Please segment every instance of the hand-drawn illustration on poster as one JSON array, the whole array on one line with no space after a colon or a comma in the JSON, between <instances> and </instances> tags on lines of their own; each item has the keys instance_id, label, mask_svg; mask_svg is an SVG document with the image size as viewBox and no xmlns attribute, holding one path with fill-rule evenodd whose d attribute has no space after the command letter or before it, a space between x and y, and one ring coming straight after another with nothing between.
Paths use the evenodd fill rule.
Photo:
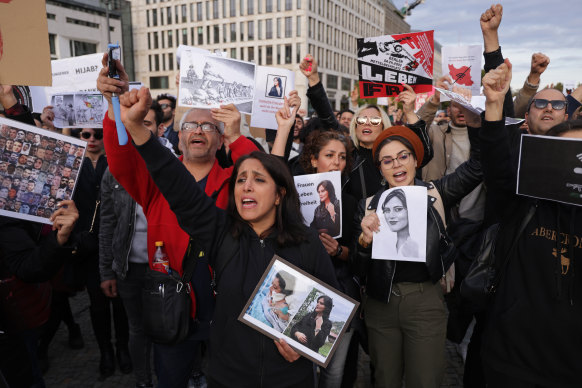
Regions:
<instances>
[{"instance_id":1,"label":"hand-drawn illustration on poster","mask_svg":"<svg viewBox=\"0 0 582 388\"><path fill-rule=\"evenodd\" d=\"M190 51L183 51L181 57L179 97L179 106L208 109L232 103L236 105L240 112L251 114L255 88L255 64L211 55L204 55Z\"/></svg>"},{"instance_id":2,"label":"hand-drawn illustration on poster","mask_svg":"<svg viewBox=\"0 0 582 388\"><path fill-rule=\"evenodd\" d=\"M443 74L451 77L453 84L470 89L473 96L480 95L481 77L481 67L482 49L481 45L457 45L455 46L443 46L441 52Z\"/></svg>"},{"instance_id":3,"label":"hand-drawn illustration on poster","mask_svg":"<svg viewBox=\"0 0 582 388\"><path fill-rule=\"evenodd\" d=\"M102 121L107 109L107 103L103 96L99 93L72 93L70 94L59 94L52 96L51 101L55 115L54 125L60 128L70 127L77 128L102 128Z\"/></svg>"},{"instance_id":4,"label":"hand-drawn illustration on poster","mask_svg":"<svg viewBox=\"0 0 582 388\"><path fill-rule=\"evenodd\" d=\"M404 186L389 189L384 192L380 198L376 212L380 222L380 231L374 234L372 249L372 259L426 262L427 205L427 192L426 187L416 186Z\"/></svg>"},{"instance_id":5,"label":"hand-drawn illustration on poster","mask_svg":"<svg viewBox=\"0 0 582 388\"><path fill-rule=\"evenodd\" d=\"M86 148L86 141L63 135L11 120L0 118L0 215L43 223L50 224L49 218L56 209L56 204L62 200L71 199L73 195Z\"/></svg>"},{"instance_id":6,"label":"hand-drawn illustration on poster","mask_svg":"<svg viewBox=\"0 0 582 388\"><path fill-rule=\"evenodd\" d=\"M324 367L328 364L349 325L359 303L315 278L292 264L275 255L238 318L243 323L274 339L282 338L299 353Z\"/></svg>"},{"instance_id":7,"label":"hand-drawn illustration on poster","mask_svg":"<svg viewBox=\"0 0 582 388\"><path fill-rule=\"evenodd\" d=\"M402 83L410 84L417 93L428 92L432 90L432 86L434 51L433 30L424 32L410 33L357 39L360 94L361 98L389 97L398 95L403 89Z\"/></svg>"},{"instance_id":8,"label":"hand-drawn illustration on poster","mask_svg":"<svg viewBox=\"0 0 582 388\"><path fill-rule=\"evenodd\" d=\"M337 171L323 173L302 175L294 177L295 185L299 195L301 206L301 211L305 221L306 225L310 226L315 229L320 233L325 233L334 238L338 238L342 236L341 187L341 173Z\"/></svg>"},{"instance_id":9,"label":"hand-drawn illustration on poster","mask_svg":"<svg viewBox=\"0 0 582 388\"><path fill-rule=\"evenodd\" d=\"M261 66L257 66L256 73L255 93L253 105L253 113L251 117L251 127L277 129L277 124L275 114L284 104L283 98L289 95L290 91L295 88L295 72L289 70L278 68Z\"/></svg>"},{"instance_id":10,"label":"hand-drawn illustration on poster","mask_svg":"<svg viewBox=\"0 0 582 388\"><path fill-rule=\"evenodd\" d=\"M524 135L521 137L520 158L516 190L517 194L575 205L582 206L582 139L531 135Z\"/></svg>"}]
</instances>

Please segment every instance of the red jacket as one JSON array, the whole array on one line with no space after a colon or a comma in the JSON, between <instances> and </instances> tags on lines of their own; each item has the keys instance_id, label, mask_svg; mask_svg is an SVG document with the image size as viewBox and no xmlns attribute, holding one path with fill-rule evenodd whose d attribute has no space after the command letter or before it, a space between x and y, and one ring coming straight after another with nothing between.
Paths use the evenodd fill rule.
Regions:
<instances>
[{"instance_id":1,"label":"red jacket","mask_svg":"<svg viewBox=\"0 0 582 388\"><path fill-rule=\"evenodd\" d=\"M171 268L176 269L182 274L182 261L188 245L189 237L187 233L180 228L176 216L171 210L169 205L154 183L147 169L144 161L131 143L131 137L126 145L119 146L115 121L109 119L106 113L103 123L104 143L111 173L124 188L143 209L148 222L147 238L149 263L151 267L156 241L163 241L169 258ZM205 192L210 197L215 191L220 191L216 197L216 206L223 209L227 208L228 198L228 184L233 168L222 169L216 160L207 177ZM244 155L256 150L256 146L244 136L241 136L229 146L233 161ZM194 293L191 293L192 303L192 317L194 317L196 308Z\"/></svg>"}]
</instances>

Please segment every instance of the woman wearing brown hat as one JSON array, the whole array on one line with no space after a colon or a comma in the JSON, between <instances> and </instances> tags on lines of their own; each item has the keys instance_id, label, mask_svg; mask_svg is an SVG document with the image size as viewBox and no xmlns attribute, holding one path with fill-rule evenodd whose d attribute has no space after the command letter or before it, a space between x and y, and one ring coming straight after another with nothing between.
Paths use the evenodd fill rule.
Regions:
<instances>
[{"instance_id":1,"label":"woman wearing brown hat","mask_svg":"<svg viewBox=\"0 0 582 388\"><path fill-rule=\"evenodd\" d=\"M446 328L446 311L443 302L443 291L439 282L451 265L455 257L444 252L442 243L447 240L443 219L440 214L467 194L480 183L482 178L477 148L472 141L471 158L453 173L431 183L423 182L415 178L417 167L421 166L425 157L423 142L412 129L402 126L391 126L379 134L373 144L372 151L375 163L386 183L376 194L359 204L357 220L361 221L354 255L365 285L366 294L364 312L368 329L370 354L374 363L376 384L380 387L401 387L403 376L407 388L426 387L439 387L444 370L444 351ZM411 185L424 186L428 191L426 262L372 260L371 256L374 233L380 230L380 222L375 212L382 192L389 188ZM414 100L410 99L406 108L410 110ZM474 141L475 134L470 134L470 138Z\"/></svg>"}]
</instances>

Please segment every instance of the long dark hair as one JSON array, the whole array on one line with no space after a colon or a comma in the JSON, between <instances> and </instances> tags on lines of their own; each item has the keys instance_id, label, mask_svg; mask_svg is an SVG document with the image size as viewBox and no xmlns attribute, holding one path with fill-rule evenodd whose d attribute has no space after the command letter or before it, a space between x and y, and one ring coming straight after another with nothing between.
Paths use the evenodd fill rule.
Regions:
<instances>
[{"instance_id":1,"label":"long dark hair","mask_svg":"<svg viewBox=\"0 0 582 388\"><path fill-rule=\"evenodd\" d=\"M336 199L337 200L335 192L335 189L331 181L327 180L324 180L317 185L317 190L318 192L320 186L321 186L328 192L328 196L331 203L335 203Z\"/></svg>"},{"instance_id":2,"label":"long dark hair","mask_svg":"<svg viewBox=\"0 0 582 388\"><path fill-rule=\"evenodd\" d=\"M317 298L317 302L321 299L323 299L323 303L325 307L324 311L322 312L322 316L327 319L329 319L330 314L333 307L333 299L327 295L323 295ZM315 315L315 310L314 313Z\"/></svg>"},{"instance_id":3,"label":"long dark hair","mask_svg":"<svg viewBox=\"0 0 582 388\"><path fill-rule=\"evenodd\" d=\"M259 151L255 151L239 158L234 166L229 184L229 195L227 211L231 220L231 233L236 238L240 236L248 222L243 219L238 212L235 201L234 190L240 166L245 160L254 159L260 162L267 171L275 183L277 192L280 196L280 203L277 207L275 223L272 228L278 232L277 239L277 243L281 246L294 245L299 244L306 239L306 229L300 209L300 203L298 194L295 187L293 179L286 165L280 158Z\"/></svg>"}]
</instances>

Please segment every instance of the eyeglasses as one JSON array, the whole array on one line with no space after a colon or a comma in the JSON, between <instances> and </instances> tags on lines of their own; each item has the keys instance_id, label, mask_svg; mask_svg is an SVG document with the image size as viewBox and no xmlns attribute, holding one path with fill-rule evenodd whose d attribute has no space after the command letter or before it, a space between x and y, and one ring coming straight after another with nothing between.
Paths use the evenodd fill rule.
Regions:
<instances>
[{"instance_id":1,"label":"eyeglasses","mask_svg":"<svg viewBox=\"0 0 582 388\"><path fill-rule=\"evenodd\" d=\"M364 125L369 122L371 126L376 126L380 125L382 121L382 117L374 117L360 116L356 118L356 123L359 125Z\"/></svg>"},{"instance_id":2,"label":"eyeglasses","mask_svg":"<svg viewBox=\"0 0 582 388\"><path fill-rule=\"evenodd\" d=\"M163 110L164 109L171 107L171 105L166 103L162 104L160 104L160 106Z\"/></svg>"},{"instance_id":3,"label":"eyeglasses","mask_svg":"<svg viewBox=\"0 0 582 388\"><path fill-rule=\"evenodd\" d=\"M390 168L394 167L394 161L397 160L399 161L400 165L404 165L408 163L409 160L411 160L410 156L413 154L410 152L404 152L400 154L395 158L388 156L383 157L379 162L384 168Z\"/></svg>"},{"instance_id":4,"label":"eyeglasses","mask_svg":"<svg viewBox=\"0 0 582 388\"><path fill-rule=\"evenodd\" d=\"M101 140L103 137L103 133L101 132L89 133L91 132L83 132L82 131L81 136L83 139L90 139L92 135L96 140Z\"/></svg>"},{"instance_id":5,"label":"eyeglasses","mask_svg":"<svg viewBox=\"0 0 582 388\"><path fill-rule=\"evenodd\" d=\"M184 124L183 122L181 129L183 132L187 132L194 131L200 127L204 132L209 132L218 131L218 127L215 124L207 122L201 122L203 123L195 122L185 122Z\"/></svg>"},{"instance_id":6,"label":"eyeglasses","mask_svg":"<svg viewBox=\"0 0 582 388\"><path fill-rule=\"evenodd\" d=\"M529 106L533 105L538 109L542 109L546 108L548 104L551 104L552 109L557 110L561 110L566 108L567 102L564 100L555 100L537 99L533 99L531 105Z\"/></svg>"}]
</instances>

